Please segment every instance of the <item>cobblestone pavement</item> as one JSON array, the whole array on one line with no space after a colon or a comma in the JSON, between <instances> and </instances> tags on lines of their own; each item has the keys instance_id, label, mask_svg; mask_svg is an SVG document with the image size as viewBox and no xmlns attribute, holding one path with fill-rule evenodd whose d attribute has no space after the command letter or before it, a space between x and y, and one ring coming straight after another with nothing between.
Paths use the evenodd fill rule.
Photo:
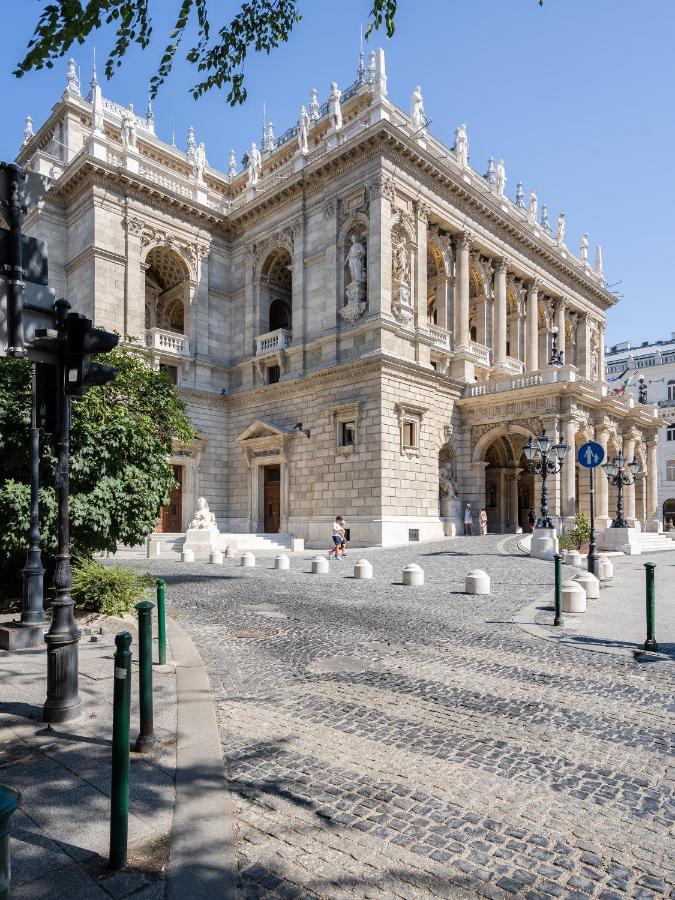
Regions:
<instances>
[{"instance_id":1,"label":"cobblestone pavement","mask_svg":"<svg viewBox=\"0 0 675 900\"><path fill-rule=\"evenodd\" d=\"M514 611L552 588L552 565L517 555L500 555L497 537L367 552L376 572L372 582L352 580L350 571L360 552L332 564L329 576L310 576L308 560L292 559L290 573L272 571L269 557L248 571L228 559L222 568L154 561L150 570L167 578L171 610L192 633L209 670L218 707L226 765L232 788L241 897L417 897L636 898L674 896L673 693L675 667L670 660L644 661L589 652L529 637L509 621ZM491 573L493 593L487 598L461 594L465 573L476 566ZM399 583L403 565L416 560L426 571L426 586L408 589Z\"/></svg>"}]
</instances>

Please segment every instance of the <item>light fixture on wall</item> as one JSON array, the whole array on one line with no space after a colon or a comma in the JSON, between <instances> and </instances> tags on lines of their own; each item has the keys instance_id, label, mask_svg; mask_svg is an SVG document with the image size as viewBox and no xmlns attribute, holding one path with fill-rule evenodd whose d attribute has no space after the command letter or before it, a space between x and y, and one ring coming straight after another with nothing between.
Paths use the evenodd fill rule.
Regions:
<instances>
[{"instance_id":1,"label":"light fixture on wall","mask_svg":"<svg viewBox=\"0 0 675 900\"><path fill-rule=\"evenodd\" d=\"M302 422L294 424L294 429L300 431L309 439L311 435L311 429L307 428L303 428Z\"/></svg>"}]
</instances>

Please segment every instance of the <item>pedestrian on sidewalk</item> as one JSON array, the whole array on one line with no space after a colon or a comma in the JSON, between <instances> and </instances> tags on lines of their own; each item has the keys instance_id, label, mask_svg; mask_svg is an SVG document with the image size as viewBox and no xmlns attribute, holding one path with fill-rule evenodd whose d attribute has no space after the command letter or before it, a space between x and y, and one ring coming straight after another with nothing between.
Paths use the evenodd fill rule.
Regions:
<instances>
[{"instance_id":1,"label":"pedestrian on sidewalk","mask_svg":"<svg viewBox=\"0 0 675 900\"><path fill-rule=\"evenodd\" d=\"M484 536L489 532L487 532L488 520L487 513L485 507L480 507L479 518L480 534Z\"/></svg>"},{"instance_id":2,"label":"pedestrian on sidewalk","mask_svg":"<svg viewBox=\"0 0 675 900\"><path fill-rule=\"evenodd\" d=\"M345 553L346 538L344 526L344 520L342 516L338 515L333 523L332 534L332 546L329 552L329 559L334 552L336 560L340 558L340 552L344 557Z\"/></svg>"},{"instance_id":3,"label":"pedestrian on sidewalk","mask_svg":"<svg viewBox=\"0 0 675 900\"><path fill-rule=\"evenodd\" d=\"M470 503L467 503L465 507L464 516L464 535L472 535L473 519L471 507Z\"/></svg>"}]
</instances>

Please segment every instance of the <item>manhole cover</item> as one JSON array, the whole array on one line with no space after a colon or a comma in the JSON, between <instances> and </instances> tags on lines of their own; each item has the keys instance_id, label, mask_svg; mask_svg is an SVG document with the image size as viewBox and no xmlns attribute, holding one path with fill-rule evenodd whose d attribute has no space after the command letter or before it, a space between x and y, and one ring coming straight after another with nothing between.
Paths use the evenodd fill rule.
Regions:
<instances>
[{"instance_id":1,"label":"manhole cover","mask_svg":"<svg viewBox=\"0 0 675 900\"><path fill-rule=\"evenodd\" d=\"M226 636L243 639L260 639L272 637L279 633L279 629L262 627L260 628L231 628L225 630Z\"/></svg>"}]
</instances>

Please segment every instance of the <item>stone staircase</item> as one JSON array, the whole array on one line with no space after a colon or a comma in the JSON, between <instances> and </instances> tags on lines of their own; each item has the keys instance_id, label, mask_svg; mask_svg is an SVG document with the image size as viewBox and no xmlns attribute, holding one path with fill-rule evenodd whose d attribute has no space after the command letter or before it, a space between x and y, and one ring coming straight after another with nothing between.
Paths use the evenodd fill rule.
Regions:
<instances>
[{"instance_id":1,"label":"stone staircase","mask_svg":"<svg viewBox=\"0 0 675 900\"><path fill-rule=\"evenodd\" d=\"M653 532L641 532L632 539L641 554L671 550L675 550L675 541L671 540L666 534Z\"/></svg>"},{"instance_id":2,"label":"stone staircase","mask_svg":"<svg viewBox=\"0 0 675 900\"><path fill-rule=\"evenodd\" d=\"M220 533L220 549L224 552L227 546L234 547L236 551L248 551L291 552L292 538L291 534L235 533ZM153 543L159 544L159 557L171 560L179 560L185 541L185 533L154 533L151 537ZM131 547L119 545L115 555L115 559L137 559L147 557L146 545Z\"/></svg>"}]
</instances>

